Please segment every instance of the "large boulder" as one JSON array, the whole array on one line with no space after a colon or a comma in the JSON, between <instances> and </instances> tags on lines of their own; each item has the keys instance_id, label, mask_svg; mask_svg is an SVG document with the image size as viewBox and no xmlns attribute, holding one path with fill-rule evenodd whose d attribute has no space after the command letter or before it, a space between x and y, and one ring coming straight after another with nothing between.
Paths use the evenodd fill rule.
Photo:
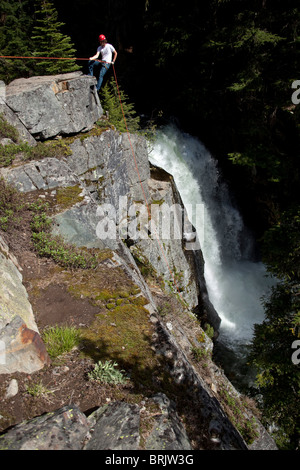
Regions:
<instances>
[{"instance_id":1,"label":"large boulder","mask_svg":"<svg viewBox=\"0 0 300 470\"><path fill-rule=\"evenodd\" d=\"M1 346L0 367L0 373L5 374L9 374L19 372L30 374L35 372L50 364L50 359L46 350L46 348L38 332L27 327L21 317L15 316L5 327L0 330L0 342Z\"/></svg>"},{"instance_id":2,"label":"large boulder","mask_svg":"<svg viewBox=\"0 0 300 470\"><path fill-rule=\"evenodd\" d=\"M21 78L15 80L6 87L6 102L9 107L33 136L38 139L46 139L54 137L58 135L66 135L80 132L90 130L103 113L95 85L97 80L94 77L83 75L81 71L71 73L49 76L32 77L27 79Z\"/></svg>"},{"instance_id":3,"label":"large boulder","mask_svg":"<svg viewBox=\"0 0 300 470\"><path fill-rule=\"evenodd\" d=\"M142 186L147 195L149 193L147 184L150 173L145 139L138 136L131 136L131 143L134 150L139 171L136 171L132 156L128 152L130 147L127 134L120 135L116 132L107 131L98 136L90 136L84 139L76 139L70 146L72 154L64 160L73 173L90 194L90 203L88 199L53 218L57 224L54 228L54 233L63 235L68 241L77 245L90 247L106 247L115 250L119 247L119 223L123 216L122 211L123 202L125 211L132 201L143 199ZM110 219L114 227L111 234L106 234L105 230L98 230L103 226L102 221L103 216L105 220ZM103 203L108 204L113 213L105 217L99 206Z\"/></svg>"},{"instance_id":4,"label":"large boulder","mask_svg":"<svg viewBox=\"0 0 300 470\"><path fill-rule=\"evenodd\" d=\"M7 245L1 236L0 239L0 374L7 374L17 372L32 373L43 368L45 364L49 364L50 360L43 342L39 334L27 292L22 282L22 277L19 266L15 257L10 253Z\"/></svg>"},{"instance_id":5,"label":"large boulder","mask_svg":"<svg viewBox=\"0 0 300 470\"><path fill-rule=\"evenodd\" d=\"M39 331L36 325L31 305L29 301L27 292L22 282L22 275L20 271L21 269L15 257L11 254L7 245L0 235L0 330L14 318L17 316L21 317L24 323L26 323L27 327L35 331Z\"/></svg>"}]
</instances>

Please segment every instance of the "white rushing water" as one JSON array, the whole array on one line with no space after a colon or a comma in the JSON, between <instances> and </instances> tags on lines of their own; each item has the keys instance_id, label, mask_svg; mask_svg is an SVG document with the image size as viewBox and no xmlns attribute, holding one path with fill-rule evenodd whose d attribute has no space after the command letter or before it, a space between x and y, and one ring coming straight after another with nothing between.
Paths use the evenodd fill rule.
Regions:
<instances>
[{"instance_id":1,"label":"white rushing water","mask_svg":"<svg viewBox=\"0 0 300 470\"><path fill-rule=\"evenodd\" d=\"M205 263L205 277L210 300L221 318L220 340L231 349L238 349L238 345L245 345L249 343L253 335L253 324L263 322L264 314L261 298L269 291L271 280L266 277L266 272L264 264L250 260L253 252L253 242L243 223L242 217L231 201L227 187L220 179L216 161L198 139L183 133L174 126L168 126L162 130L158 132L155 142L151 144L149 158L152 163L172 174L185 206L192 207L188 216L198 232ZM204 211L204 218L195 217L197 204L203 205Z\"/></svg>"}]
</instances>

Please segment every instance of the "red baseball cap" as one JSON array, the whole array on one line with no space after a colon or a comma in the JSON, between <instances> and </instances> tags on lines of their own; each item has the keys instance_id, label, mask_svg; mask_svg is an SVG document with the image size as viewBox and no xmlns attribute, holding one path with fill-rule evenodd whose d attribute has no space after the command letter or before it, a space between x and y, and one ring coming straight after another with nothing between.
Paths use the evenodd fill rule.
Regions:
<instances>
[{"instance_id":1,"label":"red baseball cap","mask_svg":"<svg viewBox=\"0 0 300 470\"><path fill-rule=\"evenodd\" d=\"M100 33L99 40L100 41L105 41L106 39L105 35L101 34Z\"/></svg>"}]
</instances>

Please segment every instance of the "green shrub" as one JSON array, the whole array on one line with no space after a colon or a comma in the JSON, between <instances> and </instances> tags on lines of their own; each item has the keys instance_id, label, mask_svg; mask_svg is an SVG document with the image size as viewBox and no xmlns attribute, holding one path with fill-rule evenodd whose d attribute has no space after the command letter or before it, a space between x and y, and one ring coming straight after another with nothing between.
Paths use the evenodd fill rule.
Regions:
<instances>
[{"instance_id":1,"label":"green shrub","mask_svg":"<svg viewBox=\"0 0 300 470\"><path fill-rule=\"evenodd\" d=\"M42 332L42 337L47 349L48 354L52 359L72 350L79 342L80 338L80 334L79 330L74 327L62 326L52 326L47 328Z\"/></svg>"},{"instance_id":2,"label":"green shrub","mask_svg":"<svg viewBox=\"0 0 300 470\"><path fill-rule=\"evenodd\" d=\"M207 336L211 339L213 339L214 335L214 330L213 326L212 326L208 324L206 324L205 327L205 332Z\"/></svg>"},{"instance_id":3,"label":"green shrub","mask_svg":"<svg viewBox=\"0 0 300 470\"><path fill-rule=\"evenodd\" d=\"M40 160L46 158L59 158L71 155L71 151L69 147L62 139L58 141L38 142L36 146L31 146L27 143L18 143L8 144L4 146L0 145L0 167L6 167L11 165L14 161L15 157L19 154L22 161ZM1 123L0 125L0 135L1 133Z\"/></svg>"},{"instance_id":4,"label":"green shrub","mask_svg":"<svg viewBox=\"0 0 300 470\"><path fill-rule=\"evenodd\" d=\"M40 380L40 382L32 384L33 385L26 385L26 389L27 393L34 397L39 398L44 396L52 392L44 386L42 382Z\"/></svg>"},{"instance_id":5,"label":"green shrub","mask_svg":"<svg viewBox=\"0 0 300 470\"><path fill-rule=\"evenodd\" d=\"M205 358L207 358L210 356L210 352L208 351L204 348L196 347L192 347L191 350L192 354L194 359L198 362Z\"/></svg>"},{"instance_id":6,"label":"green shrub","mask_svg":"<svg viewBox=\"0 0 300 470\"><path fill-rule=\"evenodd\" d=\"M39 232L48 230L50 228L51 224L52 223L50 218L44 213L40 213L42 214L35 214L32 219L31 225L31 229L35 232Z\"/></svg>"},{"instance_id":7,"label":"green shrub","mask_svg":"<svg viewBox=\"0 0 300 470\"><path fill-rule=\"evenodd\" d=\"M71 268L76 268L87 269L94 268L98 265L97 257L90 253L88 251L66 243L61 236L54 236L49 233L42 231L37 233L33 233L32 236L35 248L39 256L51 258L57 263L64 267Z\"/></svg>"},{"instance_id":8,"label":"green shrub","mask_svg":"<svg viewBox=\"0 0 300 470\"><path fill-rule=\"evenodd\" d=\"M55 157L58 158L71 155L72 153L70 148L63 139L59 140L43 142L38 142L36 146L32 147L26 144L25 145L24 150L25 154L23 158L25 160L36 160Z\"/></svg>"},{"instance_id":9,"label":"green shrub","mask_svg":"<svg viewBox=\"0 0 300 470\"><path fill-rule=\"evenodd\" d=\"M17 154L18 154L24 151L25 147L23 146L26 144L8 144L4 146L0 145L0 167L6 167L10 166L13 162Z\"/></svg>"},{"instance_id":10,"label":"green shrub","mask_svg":"<svg viewBox=\"0 0 300 470\"><path fill-rule=\"evenodd\" d=\"M86 269L95 268L98 263L97 257L91 252L82 248L66 243L61 236L54 236L49 232L52 222L51 218L48 217L46 212L49 206L49 204L38 201L27 206L34 212L31 224L32 234L32 239L35 249L39 256L51 258L57 263L64 267L71 268L77 268Z\"/></svg>"},{"instance_id":11,"label":"green shrub","mask_svg":"<svg viewBox=\"0 0 300 470\"><path fill-rule=\"evenodd\" d=\"M12 186L8 184L0 177L0 229L6 232L10 228L14 228L18 221L18 217L20 213L24 206L21 202L21 196L19 192Z\"/></svg>"},{"instance_id":12,"label":"green shrub","mask_svg":"<svg viewBox=\"0 0 300 470\"><path fill-rule=\"evenodd\" d=\"M18 132L15 127L14 127L7 122L4 117L3 113L1 113L0 116L0 138L8 138L12 140L14 142L18 142L18 137L19 139Z\"/></svg>"},{"instance_id":13,"label":"green shrub","mask_svg":"<svg viewBox=\"0 0 300 470\"><path fill-rule=\"evenodd\" d=\"M95 381L102 383L115 384L125 384L128 379L124 375L124 371L116 369L118 365L115 361L113 364L110 360L103 362L99 361L94 367L94 368L88 375L89 379Z\"/></svg>"}]
</instances>

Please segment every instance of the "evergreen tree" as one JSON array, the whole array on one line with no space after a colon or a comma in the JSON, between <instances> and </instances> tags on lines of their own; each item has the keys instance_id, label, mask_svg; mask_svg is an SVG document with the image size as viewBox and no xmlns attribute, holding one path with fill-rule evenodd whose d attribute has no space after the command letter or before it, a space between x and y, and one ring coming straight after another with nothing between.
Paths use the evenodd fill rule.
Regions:
<instances>
[{"instance_id":1,"label":"evergreen tree","mask_svg":"<svg viewBox=\"0 0 300 470\"><path fill-rule=\"evenodd\" d=\"M30 2L26 0L21 1L17 0L0 0L0 55L13 56L30 56L31 45L30 34L33 22L30 12ZM0 79L7 84L11 81L16 78L29 76L34 66L33 61L19 59L0 59Z\"/></svg>"},{"instance_id":2,"label":"evergreen tree","mask_svg":"<svg viewBox=\"0 0 300 470\"><path fill-rule=\"evenodd\" d=\"M129 98L121 88L119 88L122 104L122 108L121 108L118 91L114 79L110 79L102 88L100 92L100 98L101 102L104 112L107 112L109 117L109 122L115 126L118 131L122 132L126 132L128 127L129 132L137 132L140 128L140 118L136 114L133 104L129 102ZM127 127L127 129L124 120L123 111L125 116Z\"/></svg>"},{"instance_id":3,"label":"evergreen tree","mask_svg":"<svg viewBox=\"0 0 300 470\"><path fill-rule=\"evenodd\" d=\"M273 274L279 280L270 297L265 303L266 320L261 324L255 325L254 337L251 349L250 360L257 369L257 384L263 396L263 414L267 424L277 424L274 435L280 448L289 449L295 449L299 445L300 433L300 419L298 402L300 393L300 364L292 362L292 344L300 339L300 207L296 205L287 211L280 214L277 221L265 233L263 239L263 258L269 272Z\"/></svg>"},{"instance_id":4,"label":"evergreen tree","mask_svg":"<svg viewBox=\"0 0 300 470\"><path fill-rule=\"evenodd\" d=\"M34 51L34 55L44 57L74 57L75 52L76 52L71 42L71 38L61 32L61 29L64 25L64 23L58 21L58 14L52 3L47 0L38 0L35 13L36 17L36 23L34 27L32 36ZM75 71L80 69L74 60L39 60L36 65L36 70L38 74L55 74Z\"/></svg>"},{"instance_id":5,"label":"evergreen tree","mask_svg":"<svg viewBox=\"0 0 300 470\"><path fill-rule=\"evenodd\" d=\"M261 324L255 325L255 338L252 345L251 361L257 369L257 384L262 395L263 420L265 425L275 425L274 436L280 449L295 449L299 446L300 432L300 412L299 405L300 383L300 364L294 363L292 359L293 350L291 345L300 338L300 312L299 283L285 280L279 283L273 290L271 297L265 304L266 320Z\"/></svg>"}]
</instances>

